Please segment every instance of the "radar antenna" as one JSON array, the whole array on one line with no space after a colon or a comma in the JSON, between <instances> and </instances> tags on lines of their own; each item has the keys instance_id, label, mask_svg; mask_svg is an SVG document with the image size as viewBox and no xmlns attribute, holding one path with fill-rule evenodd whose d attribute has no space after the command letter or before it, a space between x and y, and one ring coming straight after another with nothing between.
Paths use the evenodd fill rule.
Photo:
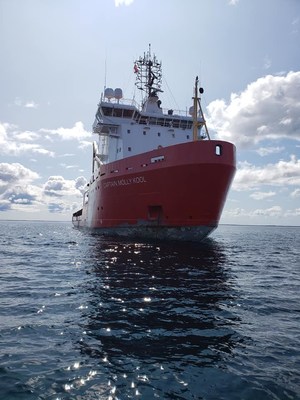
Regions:
<instances>
[{"instance_id":1,"label":"radar antenna","mask_svg":"<svg viewBox=\"0 0 300 400\"><path fill-rule=\"evenodd\" d=\"M148 97L156 96L158 92L164 92L161 90L162 78L162 63L157 60L155 54L151 55L151 44L149 44L149 48L147 53L144 53L144 56L135 61L134 66L134 72L136 75L136 82L135 84L138 89L144 91Z\"/></svg>"}]
</instances>

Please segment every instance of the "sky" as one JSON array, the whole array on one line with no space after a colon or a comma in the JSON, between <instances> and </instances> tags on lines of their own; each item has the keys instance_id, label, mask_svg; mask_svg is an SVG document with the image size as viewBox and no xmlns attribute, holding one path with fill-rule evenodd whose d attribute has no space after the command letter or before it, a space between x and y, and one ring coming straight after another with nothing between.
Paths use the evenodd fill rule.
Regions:
<instances>
[{"instance_id":1,"label":"sky","mask_svg":"<svg viewBox=\"0 0 300 400\"><path fill-rule=\"evenodd\" d=\"M97 105L104 87L122 88L125 99L135 96L133 66L135 60L147 50L150 43L152 51L162 63L164 92L161 97L163 107L184 110L192 106L194 78L198 75L205 92L201 100L211 138L226 140L235 144L237 149L237 170L220 222L228 224L300 225L300 0L0 0L0 219L70 221L73 212L81 207L84 187L91 175L92 143L96 138L91 132Z\"/></svg>"}]
</instances>

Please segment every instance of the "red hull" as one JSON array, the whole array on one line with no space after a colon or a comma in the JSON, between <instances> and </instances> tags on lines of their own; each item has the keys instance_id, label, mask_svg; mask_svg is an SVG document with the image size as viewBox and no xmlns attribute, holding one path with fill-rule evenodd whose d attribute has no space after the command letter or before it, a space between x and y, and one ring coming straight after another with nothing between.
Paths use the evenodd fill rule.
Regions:
<instances>
[{"instance_id":1,"label":"red hull","mask_svg":"<svg viewBox=\"0 0 300 400\"><path fill-rule=\"evenodd\" d=\"M90 183L88 195L88 200L84 205L83 209L73 215L73 226L91 228L101 233L116 234L127 236L131 235L152 238L162 238L200 240L217 227L231 182L235 172L235 147L231 143L219 141L198 141L171 146L155 150L135 156L130 157L101 166L100 176L95 176Z\"/></svg>"}]
</instances>

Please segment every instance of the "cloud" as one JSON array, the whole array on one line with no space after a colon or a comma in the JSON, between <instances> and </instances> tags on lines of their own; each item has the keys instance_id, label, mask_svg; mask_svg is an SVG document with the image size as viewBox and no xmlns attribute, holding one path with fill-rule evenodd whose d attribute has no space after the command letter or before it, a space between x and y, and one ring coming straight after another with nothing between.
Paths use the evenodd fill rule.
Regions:
<instances>
[{"instance_id":1,"label":"cloud","mask_svg":"<svg viewBox=\"0 0 300 400\"><path fill-rule=\"evenodd\" d=\"M257 209L251 212L252 215L255 216L268 216L272 217L277 216L281 216L282 214L282 208L279 206L273 206L273 207L265 209Z\"/></svg>"},{"instance_id":2,"label":"cloud","mask_svg":"<svg viewBox=\"0 0 300 400\"><path fill-rule=\"evenodd\" d=\"M41 137L38 133L30 131L20 131L18 127L15 125L7 123L0 123L0 154L5 155L10 155L15 156L24 155L24 153L30 153L46 155L54 158L54 152L48 150L44 148L38 143L31 143L35 140L37 140Z\"/></svg>"},{"instance_id":3,"label":"cloud","mask_svg":"<svg viewBox=\"0 0 300 400\"><path fill-rule=\"evenodd\" d=\"M48 205L48 209L50 213L60 213L64 212L65 208L65 204L63 203L49 203Z\"/></svg>"},{"instance_id":4,"label":"cloud","mask_svg":"<svg viewBox=\"0 0 300 400\"><path fill-rule=\"evenodd\" d=\"M78 147L81 149L84 149L91 146L92 144L92 142L91 141L87 141L83 140L81 141L80 142L80 143Z\"/></svg>"},{"instance_id":5,"label":"cloud","mask_svg":"<svg viewBox=\"0 0 300 400\"><path fill-rule=\"evenodd\" d=\"M16 97L14 101L14 105L20 107L30 108L34 108L34 109L38 108L38 104L35 102L31 100L32 101L26 101L24 102L20 97Z\"/></svg>"},{"instance_id":6,"label":"cloud","mask_svg":"<svg viewBox=\"0 0 300 400\"><path fill-rule=\"evenodd\" d=\"M24 105L25 108L38 108L38 104L33 101L29 101L31 102L26 102Z\"/></svg>"},{"instance_id":7,"label":"cloud","mask_svg":"<svg viewBox=\"0 0 300 400\"><path fill-rule=\"evenodd\" d=\"M132 4L134 0L114 0L116 8L117 7L121 6L123 5L128 6Z\"/></svg>"},{"instance_id":8,"label":"cloud","mask_svg":"<svg viewBox=\"0 0 300 400\"><path fill-rule=\"evenodd\" d=\"M66 169L78 169L79 166L77 165L68 165L64 163L62 163L58 165L60 165L60 166Z\"/></svg>"},{"instance_id":9,"label":"cloud","mask_svg":"<svg viewBox=\"0 0 300 400\"><path fill-rule=\"evenodd\" d=\"M263 68L267 70L268 69L271 67L272 63L272 62L269 56L267 54L264 58L263 64Z\"/></svg>"},{"instance_id":10,"label":"cloud","mask_svg":"<svg viewBox=\"0 0 300 400\"><path fill-rule=\"evenodd\" d=\"M228 4L234 6L237 4L238 4L239 0L229 0Z\"/></svg>"},{"instance_id":11,"label":"cloud","mask_svg":"<svg viewBox=\"0 0 300 400\"><path fill-rule=\"evenodd\" d=\"M287 210L284 214L284 216L291 217L299 217L300 215L300 208L296 208L298 209L291 210Z\"/></svg>"},{"instance_id":12,"label":"cloud","mask_svg":"<svg viewBox=\"0 0 300 400\"><path fill-rule=\"evenodd\" d=\"M281 146L282 147L276 146L278 147L262 147L255 151L262 157L267 156L271 154L276 154L282 152L285 148Z\"/></svg>"},{"instance_id":13,"label":"cloud","mask_svg":"<svg viewBox=\"0 0 300 400\"><path fill-rule=\"evenodd\" d=\"M242 208L237 208L229 210L225 210L224 212L224 216L232 218L239 218L243 217L245 218L266 217L280 217L283 215L283 211L281 207L277 205L274 206L270 208L268 208L262 209L264 208L252 210L249 211Z\"/></svg>"},{"instance_id":14,"label":"cloud","mask_svg":"<svg viewBox=\"0 0 300 400\"><path fill-rule=\"evenodd\" d=\"M5 188L11 185L15 185L21 182L23 183L28 183L33 181L39 178L39 175L35 172L29 169L18 163L13 163L11 164L7 163L0 163L0 192L1 188Z\"/></svg>"},{"instance_id":15,"label":"cloud","mask_svg":"<svg viewBox=\"0 0 300 400\"><path fill-rule=\"evenodd\" d=\"M5 211L16 208L22 205L31 206L35 206L41 197L41 191L38 187L31 184L34 181L39 178L39 175L35 172L18 163L0 163L0 211Z\"/></svg>"},{"instance_id":16,"label":"cloud","mask_svg":"<svg viewBox=\"0 0 300 400\"><path fill-rule=\"evenodd\" d=\"M299 189L295 189L291 194L291 197L296 198L300 197L300 187Z\"/></svg>"},{"instance_id":17,"label":"cloud","mask_svg":"<svg viewBox=\"0 0 300 400\"><path fill-rule=\"evenodd\" d=\"M256 190L262 185L277 186L300 186L300 160L296 158L296 156L292 155L289 161L280 160L277 164L268 164L265 166L255 166L247 162L243 162L239 163L236 175L232 187L235 190L239 191Z\"/></svg>"},{"instance_id":18,"label":"cloud","mask_svg":"<svg viewBox=\"0 0 300 400\"><path fill-rule=\"evenodd\" d=\"M52 197L74 196L81 197L82 195L81 188L83 181L86 178L81 177L74 180L67 180L60 176L50 176L45 184L44 183L43 190L45 195Z\"/></svg>"},{"instance_id":19,"label":"cloud","mask_svg":"<svg viewBox=\"0 0 300 400\"><path fill-rule=\"evenodd\" d=\"M2 196L2 200L9 201L10 205L16 204L19 205L34 205L41 202L41 190L39 187L31 185L13 185L7 190L6 190Z\"/></svg>"},{"instance_id":20,"label":"cloud","mask_svg":"<svg viewBox=\"0 0 300 400\"><path fill-rule=\"evenodd\" d=\"M52 151L47 150L43 148L37 147L38 148L34 148L33 147L32 152L36 154L46 155L50 157L55 157L55 153Z\"/></svg>"},{"instance_id":21,"label":"cloud","mask_svg":"<svg viewBox=\"0 0 300 400\"><path fill-rule=\"evenodd\" d=\"M78 210L79 207L77 203L71 203L73 204L62 202L52 202L48 204L48 211L52 214L56 213L59 214L66 213L70 214L76 210Z\"/></svg>"},{"instance_id":22,"label":"cloud","mask_svg":"<svg viewBox=\"0 0 300 400\"><path fill-rule=\"evenodd\" d=\"M299 17L297 17L293 19L292 24L292 34L297 34L298 32L299 21L300 21Z\"/></svg>"},{"instance_id":23,"label":"cloud","mask_svg":"<svg viewBox=\"0 0 300 400\"><path fill-rule=\"evenodd\" d=\"M4 212L10 210L11 206L11 205L10 201L6 200L0 198L0 212L2 211Z\"/></svg>"},{"instance_id":24,"label":"cloud","mask_svg":"<svg viewBox=\"0 0 300 400\"><path fill-rule=\"evenodd\" d=\"M276 205L269 208L263 208L251 210L247 210L242 208L228 209L223 211L223 217L232 221L234 219L247 221L247 224L251 223L251 222L256 224L265 222L270 223L270 219L274 219L284 221L286 217L291 218L290 220L292 225L295 218L300 216L300 208L290 209L285 211L280 205Z\"/></svg>"},{"instance_id":25,"label":"cloud","mask_svg":"<svg viewBox=\"0 0 300 400\"><path fill-rule=\"evenodd\" d=\"M60 213L71 213L78 206L74 199L81 199L87 182L85 178L81 176L73 180L67 180L60 176L53 176L49 178L45 184L35 185L34 181L40 179L40 175L18 163L0 163L0 211L6 211L39 212L46 207L52 214L56 212Z\"/></svg>"},{"instance_id":26,"label":"cloud","mask_svg":"<svg viewBox=\"0 0 300 400\"><path fill-rule=\"evenodd\" d=\"M83 194L85 192L86 188L87 181L85 177L82 176L75 179L75 185L76 189L77 189Z\"/></svg>"},{"instance_id":27,"label":"cloud","mask_svg":"<svg viewBox=\"0 0 300 400\"><path fill-rule=\"evenodd\" d=\"M87 138L91 138L91 133L85 130L82 122L80 121L79 121L75 123L74 127L70 128L65 128L61 127L53 130L45 129L40 129L41 132L49 133L49 134L58 136L63 140L75 140L73 139L79 140Z\"/></svg>"},{"instance_id":28,"label":"cloud","mask_svg":"<svg viewBox=\"0 0 300 400\"><path fill-rule=\"evenodd\" d=\"M216 132L217 138L232 141L241 148L250 148L267 139L272 140L277 140L281 138L286 138L300 141L300 71L295 72L290 72L284 76L279 76L267 75L248 85L246 89L239 94L232 94L228 104L223 100L216 100L210 103L207 108L208 112L208 116L207 121L210 128Z\"/></svg>"},{"instance_id":29,"label":"cloud","mask_svg":"<svg viewBox=\"0 0 300 400\"><path fill-rule=\"evenodd\" d=\"M39 135L37 133L30 131L26 131L22 132L18 132L14 134L14 139L18 140L19 141L30 141L30 142L39 138Z\"/></svg>"},{"instance_id":30,"label":"cloud","mask_svg":"<svg viewBox=\"0 0 300 400\"><path fill-rule=\"evenodd\" d=\"M92 134L84 129L82 122L77 122L73 128L60 128L52 130L42 128L37 132L25 130L25 131L20 130L18 126L12 124L0 122L0 155L20 156L28 153L37 154L50 157L55 157L55 151L46 149L43 142L46 138L50 141L51 145L59 140L79 140L79 145L77 142L77 148L84 149L89 146L91 146L92 140ZM41 134L43 133L48 133L48 135Z\"/></svg>"},{"instance_id":31,"label":"cloud","mask_svg":"<svg viewBox=\"0 0 300 400\"><path fill-rule=\"evenodd\" d=\"M267 192L257 192L250 194L250 197L256 200L264 200L264 199L272 197L276 195L276 193L271 191Z\"/></svg>"}]
</instances>

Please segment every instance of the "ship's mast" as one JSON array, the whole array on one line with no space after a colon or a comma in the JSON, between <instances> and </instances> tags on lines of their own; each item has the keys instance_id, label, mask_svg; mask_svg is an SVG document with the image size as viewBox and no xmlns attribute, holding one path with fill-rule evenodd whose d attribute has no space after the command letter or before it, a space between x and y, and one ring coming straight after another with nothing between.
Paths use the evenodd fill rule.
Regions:
<instances>
[{"instance_id":1,"label":"ship's mast","mask_svg":"<svg viewBox=\"0 0 300 400\"><path fill-rule=\"evenodd\" d=\"M134 67L134 71L136 75L136 85L138 89L146 93L147 97L156 96L158 92L162 92L161 88L162 80L162 63L157 60L155 54L151 55L151 44L149 44L149 48L147 53L144 53L144 56L135 61Z\"/></svg>"},{"instance_id":2,"label":"ship's mast","mask_svg":"<svg viewBox=\"0 0 300 400\"><path fill-rule=\"evenodd\" d=\"M195 141L199 140L198 134L198 130L200 126L204 125L207 136L209 140L210 138L208 130L206 123L201 105L200 98L198 95L198 85L199 80L197 75L195 82L194 94L193 101L193 140ZM199 113L202 118L202 122L198 121L198 106L199 108ZM202 87L201 88L200 86L199 92L201 95L204 91Z\"/></svg>"}]
</instances>

